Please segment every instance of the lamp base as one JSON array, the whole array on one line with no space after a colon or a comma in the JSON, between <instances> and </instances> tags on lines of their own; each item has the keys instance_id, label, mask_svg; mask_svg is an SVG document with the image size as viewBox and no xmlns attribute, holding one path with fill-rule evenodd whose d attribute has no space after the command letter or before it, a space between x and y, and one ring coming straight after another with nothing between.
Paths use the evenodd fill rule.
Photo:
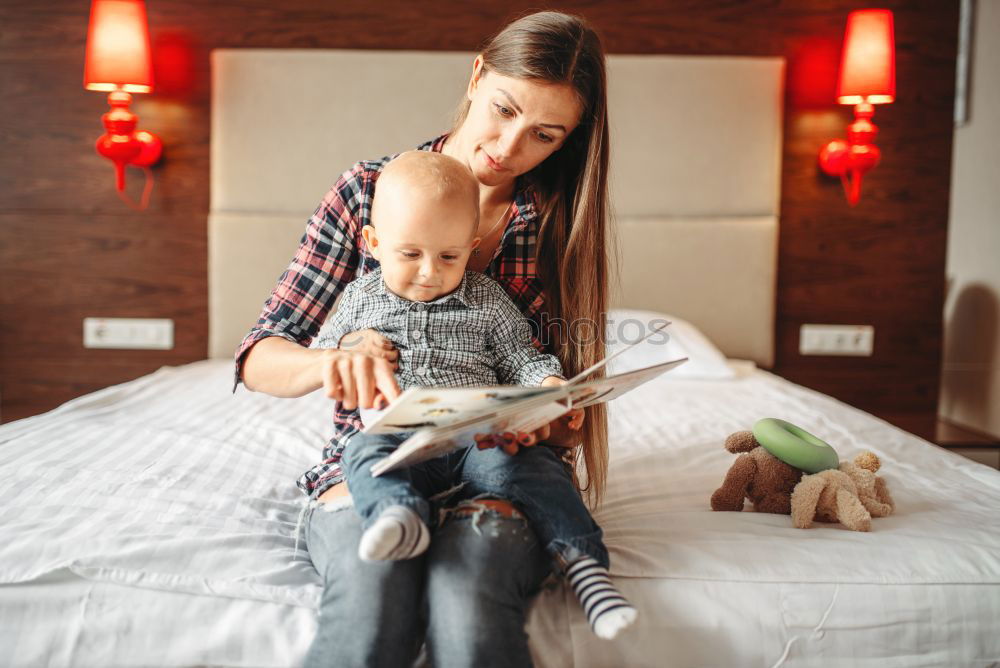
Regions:
<instances>
[{"instance_id":1,"label":"lamp base","mask_svg":"<svg viewBox=\"0 0 1000 668\"><path fill-rule=\"evenodd\" d=\"M105 113L102 118L106 131L96 142L96 149L99 154L111 160L115 166L117 191L124 191L125 178L124 167L131 164L142 167L148 167L157 162L162 154L162 142L157 136L145 131L135 132L138 117L128 109L133 96L125 91L117 90L109 93L108 100L111 110Z\"/></svg>"},{"instance_id":2,"label":"lamp base","mask_svg":"<svg viewBox=\"0 0 1000 668\"><path fill-rule=\"evenodd\" d=\"M879 130L870 120L874 112L874 105L863 103L855 106L855 120L848 128L846 141L842 139L832 140L821 149L818 157L821 169L827 174L840 177L845 190L845 194L850 205L855 206L860 198L861 182L864 174L876 166L880 159L880 150L873 143Z\"/></svg>"}]
</instances>

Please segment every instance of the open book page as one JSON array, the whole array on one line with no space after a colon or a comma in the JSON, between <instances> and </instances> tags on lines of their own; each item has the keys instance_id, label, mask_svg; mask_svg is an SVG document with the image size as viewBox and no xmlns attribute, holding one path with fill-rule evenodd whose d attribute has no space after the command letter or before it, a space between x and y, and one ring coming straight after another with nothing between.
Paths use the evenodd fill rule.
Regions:
<instances>
[{"instance_id":1,"label":"open book page","mask_svg":"<svg viewBox=\"0 0 1000 668\"><path fill-rule=\"evenodd\" d=\"M371 424L365 423L364 433L380 434L447 427L457 423L465 423L478 417L486 418L506 405L539 396L546 396L552 401L566 397L568 392L564 390L565 386L552 387L493 386L489 387L412 387L406 390L387 408L383 410Z\"/></svg>"},{"instance_id":2,"label":"open book page","mask_svg":"<svg viewBox=\"0 0 1000 668\"><path fill-rule=\"evenodd\" d=\"M547 388L411 388L410 402L415 401L427 411L444 405L459 406L460 393L468 393L470 404L476 406L476 412L437 414L417 417L410 427L404 429L394 428L384 421L387 413L378 422L382 432L415 430L414 434L400 445L393 454L376 463L371 470L374 475L443 455L452 450L474 444L474 435L504 432L532 431L563 415L574 407L583 407L611 400L665 372L685 362L687 357L591 381L576 381L562 386ZM518 389L536 392L507 395L501 400L482 401L483 393ZM421 425L420 420L449 420L444 426ZM450 404L437 394L445 390L456 395L449 397ZM435 399L420 405L421 397ZM396 401L402 404L403 393Z\"/></svg>"},{"instance_id":3,"label":"open book page","mask_svg":"<svg viewBox=\"0 0 1000 668\"><path fill-rule=\"evenodd\" d=\"M571 410L566 404L549 400L544 396L520 401L516 410L506 410L444 427L417 431L391 454L375 463L371 468L373 476L440 456L457 449L475 444L474 436L479 433L529 432L539 428Z\"/></svg>"},{"instance_id":4,"label":"open book page","mask_svg":"<svg viewBox=\"0 0 1000 668\"><path fill-rule=\"evenodd\" d=\"M681 358L648 367L638 369L608 377L564 386L570 389L570 398L573 407L580 408L599 403L610 401L655 377L686 362L688 358Z\"/></svg>"}]
</instances>

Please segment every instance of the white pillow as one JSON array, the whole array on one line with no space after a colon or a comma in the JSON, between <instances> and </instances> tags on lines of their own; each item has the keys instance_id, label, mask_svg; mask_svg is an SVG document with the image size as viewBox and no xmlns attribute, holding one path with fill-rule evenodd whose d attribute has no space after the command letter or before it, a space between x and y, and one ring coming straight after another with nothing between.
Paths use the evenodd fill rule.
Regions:
<instances>
[{"instance_id":1,"label":"white pillow","mask_svg":"<svg viewBox=\"0 0 1000 668\"><path fill-rule=\"evenodd\" d=\"M607 333L607 350L610 355L635 342L664 322L671 322L662 332L658 332L645 341L624 353L608 364L608 373L619 373L672 360L681 357L688 357L689 361L663 375L664 379L689 379L710 380L735 378L737 374L727 362L725 356L707 337L688 321L666 314L650 311L631 309L612 309L608 312Z\"/></svg>"}]
</instances>

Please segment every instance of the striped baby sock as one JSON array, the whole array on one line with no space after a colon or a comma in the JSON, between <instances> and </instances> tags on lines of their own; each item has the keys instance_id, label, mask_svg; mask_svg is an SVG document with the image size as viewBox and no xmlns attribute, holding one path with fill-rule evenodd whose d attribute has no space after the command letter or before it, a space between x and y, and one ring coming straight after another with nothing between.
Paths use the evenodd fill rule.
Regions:
<instances>
[{"instance_id":1,"label":"striped baby sock","mask_svg":"<svg viewBox=\"0 0 1000 668\"><path fill-rule=\"evenodd\" d=\"M358 556L365 561L401 560L415 557L423 553L429 545L430 539L429 529L416 512L407 506L393 505L382 511L372 526L365 530L359 542Z\"/></svg>"},{"instance_id":2,"label":"striped baby sock","mask_svg":"<svg viewBox=\"0 0 1000 668\"><path fill-rule=\"evenodd\" d=\"M573 590L583 608L589 623L597 636L603 639L612 639L621 631L633 623L637 616L637 611L621 594L610 581L607 570L591 557L584 557L568 567L566 575Z\"/></svg>"}]
</instances>

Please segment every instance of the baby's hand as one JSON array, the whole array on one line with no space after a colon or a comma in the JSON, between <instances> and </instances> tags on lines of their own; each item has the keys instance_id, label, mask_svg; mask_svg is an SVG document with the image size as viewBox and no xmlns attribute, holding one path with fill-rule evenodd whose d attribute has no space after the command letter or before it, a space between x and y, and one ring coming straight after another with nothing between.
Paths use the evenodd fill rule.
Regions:
<instances>
[{"instance_id":1,"label":"baby's hand","mask_svg":"<svg viewBox=\"0 0 1000 668\"><path fill-rule=\"evenodd\" d=\"M580 444L580 436L572 432L577 432L582 428L585 417L584 408L572 408L567 413L553 421L548 425L550 432L544 440L547 444L560 447L574 447ZM554 386L567 384L568 381L551 375L543 381L542 385Z\"/></svg>"},{"instance_id":2,"label":"baby's hand","mask_svg":"<svg viewBox=\"0 0 1000 668\"><path fill-rule=\"evenodd\" d=\"M553 422L551 426L556 427L558 422L558 425L571 430L577 431L582 427L585 413L582 408L574 408ZM549 376L542 381L541 386L559 386L567 384L568 381L556 376Z\"/></svg>"},{"instance_id":3,"label":"baby's hand","mask_svg":"<svg viewBox=\"0 0 1000 668\"><path fill-rule=\"evenodd\" d=\"M363 353L373 357L380 358L388 360L394 369L398 369L398 360L399 354L392 341L382 335L373 327L344 334L338 343L338 348Z\"/></svg>"},{"instance_id":4,"label":"baby's hand","mask_svg":"<svg viewBox=\"0 0 1000 668\"><path fill-rule=\"evenodd\" d=\"M583 408L574 408L558 419L559 423L573 431L577 431L582 428L585 417L585 412Z\"/></svg>"},{"instance_id":5,"label":"baby's hand","mask_svg":"<svg viewBox=\"0 0 1000 668\"><path fill-rule=\"evenodd\" d=\"M572 408L569 412L553 421L553 424L558 421L561 425L578 432L583 425L583 417L584 413L582 408ZM558 385L565 385L568 381L564 380L558 376L550 376L542 381L542 387L554 387Z\"/></svg>"},{"instance_id":6,"label":"baby's hand","mask_svg":"<svg viewBox=\"0 0 1000 668\"><path fill-rule=\"evenodd\" d=\"M555 386L559 386L567 384L566 380L557 376L547 376L539 385L543 387Z\"/></svg>"}]
</instances>

